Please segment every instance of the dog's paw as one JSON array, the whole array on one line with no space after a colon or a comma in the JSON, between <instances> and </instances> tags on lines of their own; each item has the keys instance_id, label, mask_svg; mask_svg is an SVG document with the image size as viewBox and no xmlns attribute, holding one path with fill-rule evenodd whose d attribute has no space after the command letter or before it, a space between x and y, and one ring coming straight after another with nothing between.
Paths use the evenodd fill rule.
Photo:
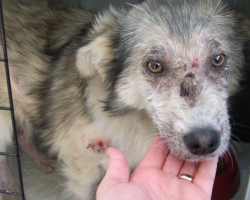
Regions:
<instances>
[{"instance_id":1,"label":"dog's paw","mask_svg":"<svg viewBox=\"0 0 250 200\"><path fill-rule=\"evenodd\" d=\"M109 142L104 140L94 140L96 141L92 141L88 144L87 149L91 149L96 153L105 153L107 149L109 146Z\"/></svg>"}]
</instances>

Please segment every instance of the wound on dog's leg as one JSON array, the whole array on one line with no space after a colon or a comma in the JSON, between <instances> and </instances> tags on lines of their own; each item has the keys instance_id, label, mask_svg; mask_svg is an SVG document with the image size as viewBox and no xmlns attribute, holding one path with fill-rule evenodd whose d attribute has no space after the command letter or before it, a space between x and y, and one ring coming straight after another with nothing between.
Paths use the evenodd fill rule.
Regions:
<instances>
[{"instance_id":1,"label":"wound on dog's leg","mask_svg":"<svg viewBox=\"0 0 250 200\"><path fill-rule=\"evenodd\" d=\"M88 144L87 149L91 149L96 153L105 153L107 149L109 146L109 142L104 140L95 140L97 141L92 141Z\"/></svg>"}]
</instances>

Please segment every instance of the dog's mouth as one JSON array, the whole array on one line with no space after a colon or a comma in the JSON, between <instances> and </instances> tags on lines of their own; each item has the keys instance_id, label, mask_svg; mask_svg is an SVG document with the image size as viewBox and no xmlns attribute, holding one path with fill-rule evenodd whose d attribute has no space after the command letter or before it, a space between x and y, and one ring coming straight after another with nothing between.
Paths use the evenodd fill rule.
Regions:
<instances>
[{"instance_id":1,"label":"dog's mouth","mask_svg":"<svg viewBox=\"0 0 250 200\"><path fill-rule=\"evenodd\" d=\"M179 158L184 160L195 161L200 161L209 159L216 156L221 156L227 151L229 142L230 134L230 128L225 132L218 131L215 127L211 126L204 126L206 127L199 128L197 127L189 129L189 131L184 134L182 133L177 134L172 130L170 134L159 134L164 138L171 153L175 155ZM160 133L164 133L161 130Z\"/></svg>"}]
</instances>

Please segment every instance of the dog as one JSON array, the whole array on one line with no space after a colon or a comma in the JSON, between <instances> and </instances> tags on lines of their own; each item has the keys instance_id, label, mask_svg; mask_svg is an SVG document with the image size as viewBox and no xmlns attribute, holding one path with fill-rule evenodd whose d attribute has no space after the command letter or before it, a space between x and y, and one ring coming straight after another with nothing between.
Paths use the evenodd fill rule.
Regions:
<instances>
[{"instance_id":1,"label":"dog","mask_svg":"<svg viewBox=\"0 0 250 200\"><path fill-rule=\"evenodd\" d=\"M171 153L182 159L198 162L216 156L221 156L228 150L230 131L228 98L241 90L241 82L245 79L244 70L249 66L250 22L244 15L227 6L224 2L216 0L148 0L139 5L129 5L128 8L116 9L112 7L101 12L96 13L73 7L58 6L44 1L12 0L4 0L3 4L10 72L19 144L41 168L48 172L54 171L58 166L65 178L64 188L72 197L85 200L95 199L95 191L107 168L106 148L113 147L120 149L126 156L132 170L136 166L154 139L159 135L164 139ZM11 122L6 111L0 111L0 151L6 151L11 142L12 134ZM0 174L4 188L10 190L13 186L5 158L1 158ZM6 79L2 66L0 74L0 106L8 106Z\"/></svg>"}]
</instances>

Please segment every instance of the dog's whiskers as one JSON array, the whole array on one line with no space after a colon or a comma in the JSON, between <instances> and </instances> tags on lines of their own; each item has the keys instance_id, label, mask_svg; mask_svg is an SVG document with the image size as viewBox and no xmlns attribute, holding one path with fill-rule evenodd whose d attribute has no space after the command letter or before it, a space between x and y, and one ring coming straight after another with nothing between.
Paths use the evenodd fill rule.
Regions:
<instances>
[{"instance_id":1,"label":"dog's whiskers","mask_svg":"<svg viewBox=\"0 0 250 200\"><path fill-rule=\"evenodd\" d=\"M242 150L241 146L243 146L242 142L240 141L239 140L240 144L237 142L233 140L229 141L232 142L241 150ZM229 145L233 147L232 144L229 143Z\"/></svg>"}]
</instances>

